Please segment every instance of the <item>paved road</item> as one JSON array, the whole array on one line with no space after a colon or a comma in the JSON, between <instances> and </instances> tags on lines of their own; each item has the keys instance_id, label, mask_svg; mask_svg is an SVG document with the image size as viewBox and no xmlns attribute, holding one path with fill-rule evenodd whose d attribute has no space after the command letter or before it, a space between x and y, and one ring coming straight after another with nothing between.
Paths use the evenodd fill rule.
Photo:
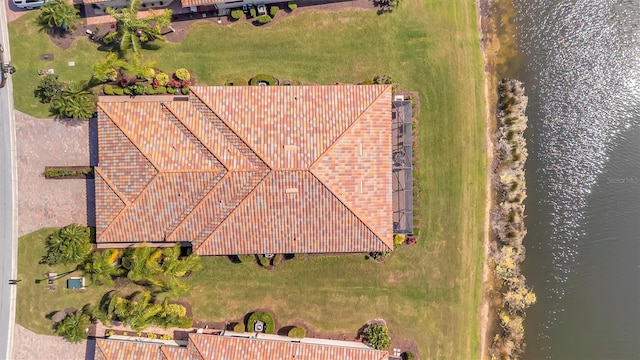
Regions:
<instances>
[{"instance_id":1,"label":"paved road","mask_svg":"<svg viewBox=\"0 0 640 360\"><path fill-rule=\"evenodd\" d=\"M0 358L10 360L11 356L15 316L15 306L16 286L10 286L7 281L17 276L17 248L16 227L17 217L15 203L17 188L17 174L15 158L15 131L13 109L12 83L9 75L5 88L0 89L0 260L1 264L0 271L0 335ZM4 62L10 61L7 20L4 6L0 6L0 39L4 48Z\"/></svg>"}]
</instances>

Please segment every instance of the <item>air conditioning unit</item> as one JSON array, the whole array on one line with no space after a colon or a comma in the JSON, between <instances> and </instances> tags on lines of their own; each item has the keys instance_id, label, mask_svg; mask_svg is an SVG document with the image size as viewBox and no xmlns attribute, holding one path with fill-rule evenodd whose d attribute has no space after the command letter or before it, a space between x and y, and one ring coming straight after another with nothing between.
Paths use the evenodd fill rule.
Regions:
<instances>
[{"instance_id":1,"label":"air conditioning unit","mask_svg":"<svg viewBox=\"0 0 640 360\"><path fill-rule=\"evenodd\" d=\"M395 95L394 100L395 101L403 101L405 100L404 95Z\"/></svg>"}]
</instances>

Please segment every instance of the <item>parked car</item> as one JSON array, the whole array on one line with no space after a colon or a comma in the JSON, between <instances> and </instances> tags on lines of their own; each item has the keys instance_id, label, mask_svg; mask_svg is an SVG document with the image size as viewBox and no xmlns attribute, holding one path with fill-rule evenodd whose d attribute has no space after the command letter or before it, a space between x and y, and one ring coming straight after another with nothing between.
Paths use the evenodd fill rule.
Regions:
<instances>
[{"instance_id":1,"label":"parked car","mask_svg":"<svg viewBox=\"0 0 640 360\"><path fill-rule=\"evenodd\" d=\"M14 5L19 8L24 9L33 9L38 8L44 5L48 0L12 0Z\"/></svg>"},{"instance_id":2,"label":"parked car","mask_svg":"<svg viewBox=\"0 0 640 360\"><path fill-rule=\"evenodd\" d=\"M6 84L7 74L12 74L15 72L15 68L11 65L7 63L8 64L5 64L4 59L4 49L1 43L0 45L0 88L4 87Z\"/></svg>"}]
</instances>

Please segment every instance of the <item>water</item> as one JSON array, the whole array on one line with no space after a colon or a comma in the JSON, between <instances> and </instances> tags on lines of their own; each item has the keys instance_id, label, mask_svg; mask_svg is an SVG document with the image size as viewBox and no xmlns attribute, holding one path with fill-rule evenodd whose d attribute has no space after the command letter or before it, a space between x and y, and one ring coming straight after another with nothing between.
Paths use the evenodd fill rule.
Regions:
<instances>
[{"instance_id":1,"label":"water","mask_svg":"<svg viewBox=\"0 0 640 360\"><path fill-rule=\"evenodd\" d=\"M538 296L538 304L529 310L525 326L528 345L526 359L640 359L640 0L513 0L515 11L515 35L520 47L520 57L499 70L499 76L513 76L525 82L529 99L529 129L526 133L529 145L527 218L528 234L526 239L527 257L523 270Z\"/></svg>"}]
</instances>

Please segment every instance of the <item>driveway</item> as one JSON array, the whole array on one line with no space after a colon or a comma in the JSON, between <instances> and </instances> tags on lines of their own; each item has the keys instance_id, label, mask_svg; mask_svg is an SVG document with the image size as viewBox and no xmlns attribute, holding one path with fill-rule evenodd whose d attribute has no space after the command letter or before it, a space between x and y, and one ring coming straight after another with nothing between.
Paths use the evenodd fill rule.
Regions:
<instances>
[{"instance_id":1,"label":"driveway","mask_svg":"<svg viewBox=\"0 0 640 360\"><path fill-rule=\"evenodd\" d=\"M46 180L43 175L45 166L90 166L89 122L85 121L38 119L16 111L17 166L18 170L18 232L20 236L44 227L61 227L72 223L95 226L93 201L89 202L89 211L87 204L87 189L91 199L93 199L93 180L72 179L58 180Z\"/></svg>"},{"instance_id":2,"label":"driveway","mask_svg":"<svg viewBox=\"0 0 640 360\"><path fill-rule=\"evenodd\" d=\"M61 337L37 334L21 326L16 324L14 334L13 359L16 360L82 360L89 359L93 360L93 356L95 347L93 341L88 341L84 340L77 344L70 343Z\"/></svg>"}]
</instances>

